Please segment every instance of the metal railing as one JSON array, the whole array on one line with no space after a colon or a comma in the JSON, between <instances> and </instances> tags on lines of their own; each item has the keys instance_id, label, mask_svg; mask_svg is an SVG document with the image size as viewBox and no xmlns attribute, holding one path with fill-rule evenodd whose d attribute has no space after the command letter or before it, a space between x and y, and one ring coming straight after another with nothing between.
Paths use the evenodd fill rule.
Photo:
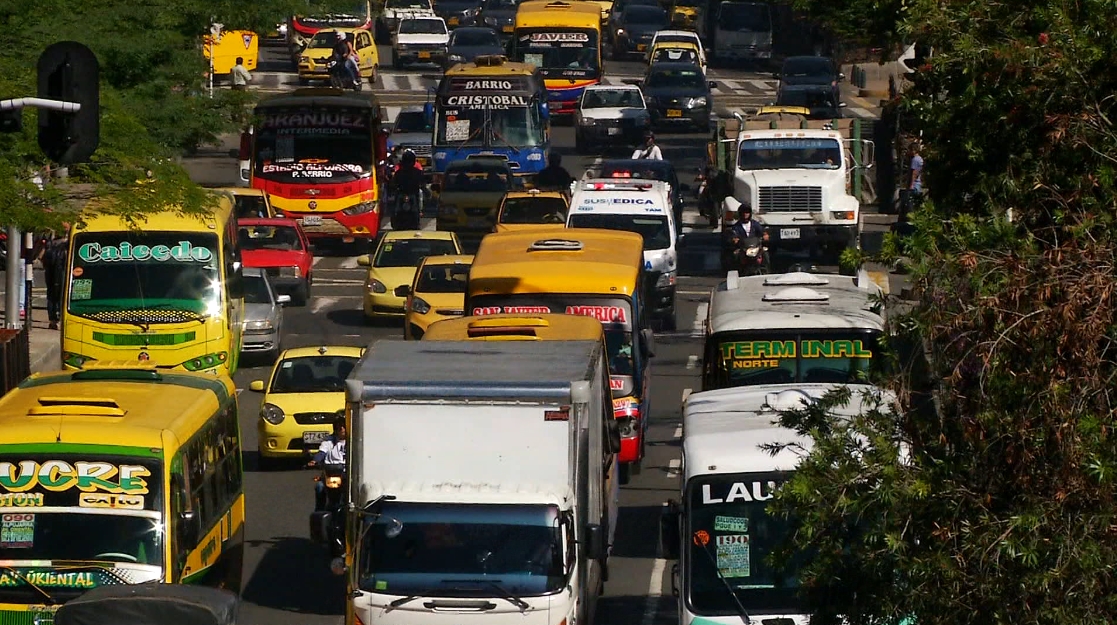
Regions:
<instances>
[{"instance_id":1,"label":"metal railing","mask_svg":"<svg viewBox=\"0 0 1117 625\"><path fill-rule=\"evenodd\" d=\"M26 326L20 330L6 329L0 329L0 382L1 386L0 390L4 394L13 389L31 373L30 365L29 330Z\"/></svg>"}]
</instances>

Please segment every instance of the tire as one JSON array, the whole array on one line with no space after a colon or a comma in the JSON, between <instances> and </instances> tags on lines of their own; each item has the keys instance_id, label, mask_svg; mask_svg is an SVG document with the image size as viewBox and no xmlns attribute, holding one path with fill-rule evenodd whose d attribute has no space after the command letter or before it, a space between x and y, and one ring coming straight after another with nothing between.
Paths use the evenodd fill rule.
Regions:
<instances>
[{"instance_id":1,"label":"tire","mask_svg":"<svg viewBox=\"0 0 1117 625\"><path fill-rule=\"evenodd\" d=\"M669 332L673 332L677 330L677 326L676 315L673 309L669 316L665 317L662 321L662 327L664 331Z\"/></svg>"},{"instance_id":2,"label":"tire","mask_svg":"<svg viewBox=\"0 0 1117 625\"><path fill-rule=\"evenodd\" d=\"M310 289L309 280L305 280L297 289L293 298L295 304L299 306L306 306L310 296Z\"/></svg>"},{"instance_id":3,"label":"tire","mask_svg":"<svg viewBox=\"0 0 1117 625\"><path fill-rule=\"evenodd\" d=\"M585 154L586 152L584 142L581 134L575 129L575 152L578 154Z\"/></svg>"}]
</instances>

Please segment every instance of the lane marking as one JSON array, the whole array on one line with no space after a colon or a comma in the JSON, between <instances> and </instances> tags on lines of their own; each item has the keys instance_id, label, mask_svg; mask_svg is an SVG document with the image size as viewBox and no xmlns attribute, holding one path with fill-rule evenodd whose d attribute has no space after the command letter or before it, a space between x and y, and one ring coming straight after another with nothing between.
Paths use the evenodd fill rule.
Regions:
<instances>
[{"instance_id":1,"label":"lane marking","mask_svg":"<svg viewBox=\"0 0 1117 625\"><path fill-rule=\"evenodd\" d=\"M667 475L669 477L678 477L681 469L681 459L673 459L668 462Z\"/></svg>"},{"instance_id":2,"label":"lane marking","mask_svg":"<svg viewBox=\"0 0 1117 625\"><path fill-rule=\"evenodd\" d=\"M677 439L682 438L683 430L683 429L682 425L678 425L674 433L673 438Z\"/></svg>"},{"instance_id":3,"label":"lane marking","mask_svg":"<svg viewBox=\"0 0 1117 625\"><path fill-rule=\"evenodd\" d=\"M338 299L334 297L315 297L310 309L311 314L316 314L325 308L334 304L337 303Z\"/></svg>"},{"instance_id":4,"label":"lane marking","mask_svg":"<svg viewBox=\"0 0 1117 625\"><path fill-rule=\"evenodd\" d=\"M358 257L347 257L342 260L342 262L338 264L338 269L356 269L359 267L358 262Z\"/></svg>"},{"instance_id":5,"label":"lane marking","mask_svg":"<svg viewBox=\"0 0 1117 625\"><path fill-rule=\"evenodd\" d=\"M710 294L709 290L685 290L677 289L676 292L677 295L694 295L707 296Z\"/></svg>"},{"instance_id":6,"label":"lane marking","mask_svg":"<svg viewBox=\"0 0 1117 625\"><path fill-rule=\"evenodd\" d=\"M316 267L319 263L324 257L320 256L315 256L312 262L312 266Z\"/></svg>"},{"instance_id":7,"label":"lane marking","mask_svg":"<svg viewBox=\"0 0 1117 625\"><path fill-rule=\"evenodd\" d=\"M691 388L685 388L682 392L681 398L681 402L685 404L689 397L693 391Z\"/></svg>"},{"instance_id":8,"label":"lane marking","mask_svg":"<svg viewBox=\"0 0 1117 625\"><path fill-rule=\"evenodd\" d=\"M693 370L698 368L698 361L699 359L697 355L693 355L688 356L688 361L686 367L689 370Z\"/></svg>"},{"instance_id":9,"label":"lane marking","mask_svg":"<svg viewBox=\"0 0 1117 625\"><path fill-rule=\"evenodd\" d=\"M663 590L664 584L663 579L666 568L666 560L657 558L653 562L652 570L650 575L644 610L641 620L641 625L653 625L658 611L659 597L663 595ZM664 501L663 506L666 510L668 503Z\"/></svg>"},{"instance_id":10,"label":"lane marking","mask_svg":"<svg viewBox=\"0 0 1117 625\"><path fill-rule=\"evenodd\" d=\"M319 286L340 285L361 285L365 284L365 280L359 279L328 278L327 278L314 279L315 287Z\"/></svg>"}]
</instances>

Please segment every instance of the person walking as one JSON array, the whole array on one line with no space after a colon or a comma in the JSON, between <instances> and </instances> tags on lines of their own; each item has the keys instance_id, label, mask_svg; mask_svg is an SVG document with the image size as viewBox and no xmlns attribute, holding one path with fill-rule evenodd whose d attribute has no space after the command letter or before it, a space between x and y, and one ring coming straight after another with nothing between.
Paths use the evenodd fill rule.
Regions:
<instances>
[{"instance_id":1,"label":"person walking","mask_svg":"<svg viewBox=\"0 0 1117 625\"><path fill-rule=\"evenodd\" d=\"M236 57L234 66L231 71L232 89L242 91L247 89L247 83L252 80L252 76L244 65L244 61L242 57Z\"/></svg>"},{"instance_id":2,"label":"person walking","mask_svg":"<svg viewBox=\"0 0 1117 625\"><path fill-rule=\"evenodd\" d=\"M63 231L61 235L54 236L44 249L41 258L44 269L47 291L47 303L49 323L49 328L53 330L59 329L60 313L68 266L69 238L70 223L63 223Z\"/></svg>"}]
</instances>

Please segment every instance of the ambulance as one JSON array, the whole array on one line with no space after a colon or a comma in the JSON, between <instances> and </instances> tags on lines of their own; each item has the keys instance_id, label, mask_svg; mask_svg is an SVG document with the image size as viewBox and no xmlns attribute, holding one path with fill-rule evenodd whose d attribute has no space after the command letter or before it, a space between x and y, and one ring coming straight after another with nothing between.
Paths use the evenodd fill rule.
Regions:
<instances>
[{"instance_id":1,"label":"ambulance","mask_svg":"<svg viewBox=\"0 0 1117 625\"><path fill-rule=\"evenodd\" d=\"M679 225L675 223L671 200L671 186L665 182L645 179L603 179L585 178L576 184L571 200L567 221L567 228L593 228L634 232L643 236L645 275L649 285L648 312L650 319L657 321L660 329L670 331L676 330L676 289L678 270Z\"/></svg>"}]
</instances>

